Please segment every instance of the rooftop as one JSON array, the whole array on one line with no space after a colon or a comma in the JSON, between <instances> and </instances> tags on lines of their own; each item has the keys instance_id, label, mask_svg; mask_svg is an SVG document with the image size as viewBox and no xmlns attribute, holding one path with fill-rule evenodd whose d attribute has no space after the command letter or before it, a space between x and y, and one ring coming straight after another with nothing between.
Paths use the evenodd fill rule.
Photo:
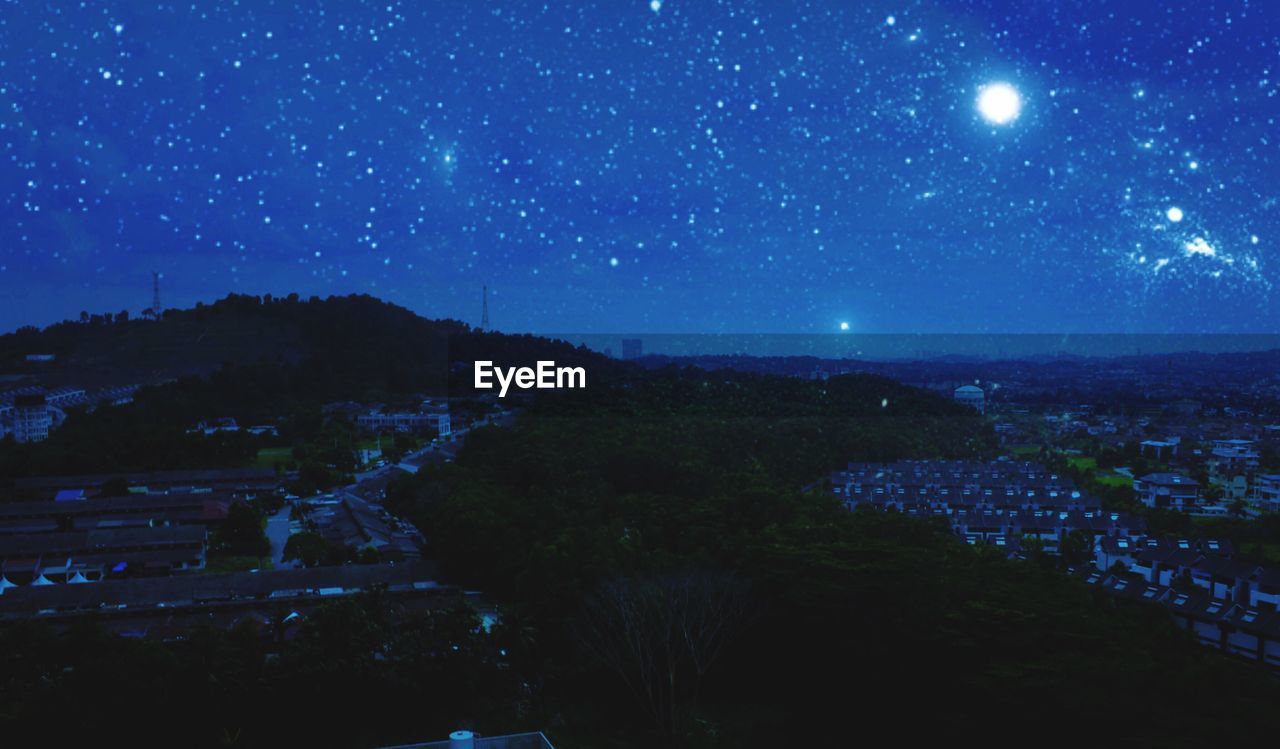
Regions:
<instances>
[{"instance_id":1,"label":"rooftop","mask_svg":"<svg viewBox=\"0 0 1280 749\"><path fill-rule=\"evenodd\" d=\"M555 749L542 732L532 732L489 737L473 736L471 744L462 744L447 740L385 747L381 749L455 749L460 746L468 746L474 749ZM453 738L461 734L469 734L469 732L455 732Z\"/></svg>"},{"instance_id":2,"label":"rooftop","mask_svg":"<svg viewBox=\"0 0 1280 749\"><path fill-rule=\"evenodd\" d=\"M1196 481L1186 476L1179 474L1167 472L1151 473L1143 476L1139 479L1146 483L1150 483L1165 486L1185 486L1194 487L1200 485Z\"/></svg>"},{"instance_id":3,"label":"rooftop","mask_svg":"<svg viewBox=\"0 0 1280 749\"><path fill-rule=\"evenodd\" d=\"M26 618L36 613L101 611L107 609L142 609L241 601L261 601L357 592L384 585L389 590L427 590L440 589L435 582L436 570L434 564L419 561L392 565L354 565L171 577L141 578L76 585L28 586L8 589L0 598L0 618Z\"/></svg>"}]
</instances>

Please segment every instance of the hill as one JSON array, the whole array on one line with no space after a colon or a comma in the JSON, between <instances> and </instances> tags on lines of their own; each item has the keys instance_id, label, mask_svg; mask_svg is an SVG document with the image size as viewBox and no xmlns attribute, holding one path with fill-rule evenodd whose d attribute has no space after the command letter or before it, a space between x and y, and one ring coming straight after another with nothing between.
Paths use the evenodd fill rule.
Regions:
<instances>
[{"instance_id":1,"label":"hill","mask_svg":"<svg viewBox=\"0 0 1280 749\"><path fill-rule=\"evenodd\" d=\"M43 442L29 446L0 441L0 479L31 474L213 467L241 464L254 450L242 436L215 435L212 439L187 434L186 429L203 420L229 416L244 424L316 424L322 404L339 401L406 403L417 396L441 396L469 392L467 364L477 359L489 359L506 366L549 360L572 365L589 365L594 376L629 371L629 367L587 350L544 338L479 331L454 320L427 320L406 309L363 295L307 299L232 295L209 305L165 312L162 320L134 320L108 316L86 316L82 322L65 322L40 330L28 328L0 337L0 361L6 371L47 387L71 385L87 389L127 383L147 384L127 406L71 411L65 424ZM55 362L30 365L24 357L33 352L54 354Z\"/></svg>"},{"instance_id":2,"label":"hill","mask_svg":"<svg viewBox=\"0 0 1280 749\"><path fill-rule=\"evenodd\" d=\"M150 382L192 375L206 376L229 367L265 365L294 370L317 368L337 378L397 392L407 389L440 392L447 386L448 364L482 353L518 358L525 353L580 360L586 351L544 339L477 331L456 320L427 320L404 308L364 295L301 299L295 293L286 297L231 295L213 303L183 310L166 310L160 320L130 319L125 315L89 315L40 329L28 327L0 337L0 371L36 379L47 386L66 385L89 387ZM55 355L53 363L29 363L24 357L34 353Z\"/></svg>"}]
</instances>

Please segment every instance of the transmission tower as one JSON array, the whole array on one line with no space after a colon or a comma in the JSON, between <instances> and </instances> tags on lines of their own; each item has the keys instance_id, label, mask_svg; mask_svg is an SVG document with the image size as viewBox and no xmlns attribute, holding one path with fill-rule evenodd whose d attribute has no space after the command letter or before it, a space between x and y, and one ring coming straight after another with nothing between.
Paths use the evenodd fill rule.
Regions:
<instances>
[{"instance_id":1,"label":"transmission tower","mask_svg":"<svg viewBox=\"0 0 1280 749\"><path fill-rule=\"evenodd\" d=\"M483 285L482 302L482 316L480 324L480 329L484 330L489 328L489 319L488 302L487 285Z\"/></svg>"},{"instance_id":2,"label":"transmission tower","mask_svg":"<svg viewBox=\"0 0 1280 749\"><path fill-rule=\"evenodd\" d=\"M162 311L160 293L160 274L153 271L153 297L151 310L153 319L160 320Z\"/></svg>"}]
</instances>

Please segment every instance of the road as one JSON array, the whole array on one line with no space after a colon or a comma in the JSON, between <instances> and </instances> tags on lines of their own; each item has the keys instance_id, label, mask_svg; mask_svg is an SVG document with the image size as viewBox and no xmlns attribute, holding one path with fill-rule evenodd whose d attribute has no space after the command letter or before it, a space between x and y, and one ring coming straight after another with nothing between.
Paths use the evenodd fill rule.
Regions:
<instances>
[{"instance_id":1,"label":"road","mask_svg":"<svg viewBox=\"0 0 1280 749\"><path fill-rule=\"evenodd\" d=\"M376 478L395 468L411 473L416 473L423 467L452 462L465 441L472 428L490 425L503 427L511 425L516 415L515 409L492 414L478 420L470 426L454 429L449 437L405 453L398 464L381 466L367 471L354 473L354 483L343 488L352 490L364 481Z\"/></svg>"},{"instance_id":2,"label":"road","mask_svg":"<svg viewBox=\"0 0 1280 749\"><path fill-rule=\"evenodd\" d=\"M287 504L268 518L265 532L271 547L273 569L280 569L284 568L283 559L284 548L291 533L291 522L289 517L291 506Z\"/></svg>"}]
</instances>

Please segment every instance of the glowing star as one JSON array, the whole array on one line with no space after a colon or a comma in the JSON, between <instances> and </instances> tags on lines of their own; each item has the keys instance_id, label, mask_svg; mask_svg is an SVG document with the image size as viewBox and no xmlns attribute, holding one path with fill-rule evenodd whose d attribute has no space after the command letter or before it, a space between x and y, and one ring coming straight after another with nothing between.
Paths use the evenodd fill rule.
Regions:
<instances>
[{"instance_id":1,"label":"glowing star","mask_svg":"<svg viewBox=\"0 0 1280 749\"><path fill-rule=\"evenodd\" d=\"M1170 222L1177 223L1182 221L1184 217L1183 210L1176 206L1172 206L1167 210L1166 215Z\"/></svg>"},{"instance_id":2,"label":"glowing star","mask_svg":"<svg viewBox=\"0 0 1280 749\"><path fill-rule=\"evenodd\" d=\"M1201 237L1195 237L1192 241L1185 244L1184 249L1188 256L1196 255L1200 255L1212 258L1216 256L1216 249L1207 243L1205 239Z\"/></svg>"},{"instance_id":3,"label":"glowing star","mask_svg":"<svg viewBox=\"0 0 1280 749\"><path fill-rule=\"evenodd\" d=\"M651 0L649 6L652 12L656 13L660 12L662 5L663 4L661 0Z\"/></svg>"},{"instance_id":4,"label":"glowing star","mask_svg":"<svg viewBox=\"0 0 1280 749\"><path fill-rule=\"evenodd\" d=\"M989 84L980 89L977 101L977 108L982 117L988 122L995 125L1008 125L1019 117L1022 104L1019 92L1011 85L1002 82Z\"/></svg>"},{"instance_id":5,"label":"glowing star","mask_svg":"<svg viewBox=\"0 0 1280 749\"><path fill-rule=\"evenodd\" d=\"M842 321L839 325L840 331L849 331L850 327L849 323Z\"/></svg>"}]
</instances>

